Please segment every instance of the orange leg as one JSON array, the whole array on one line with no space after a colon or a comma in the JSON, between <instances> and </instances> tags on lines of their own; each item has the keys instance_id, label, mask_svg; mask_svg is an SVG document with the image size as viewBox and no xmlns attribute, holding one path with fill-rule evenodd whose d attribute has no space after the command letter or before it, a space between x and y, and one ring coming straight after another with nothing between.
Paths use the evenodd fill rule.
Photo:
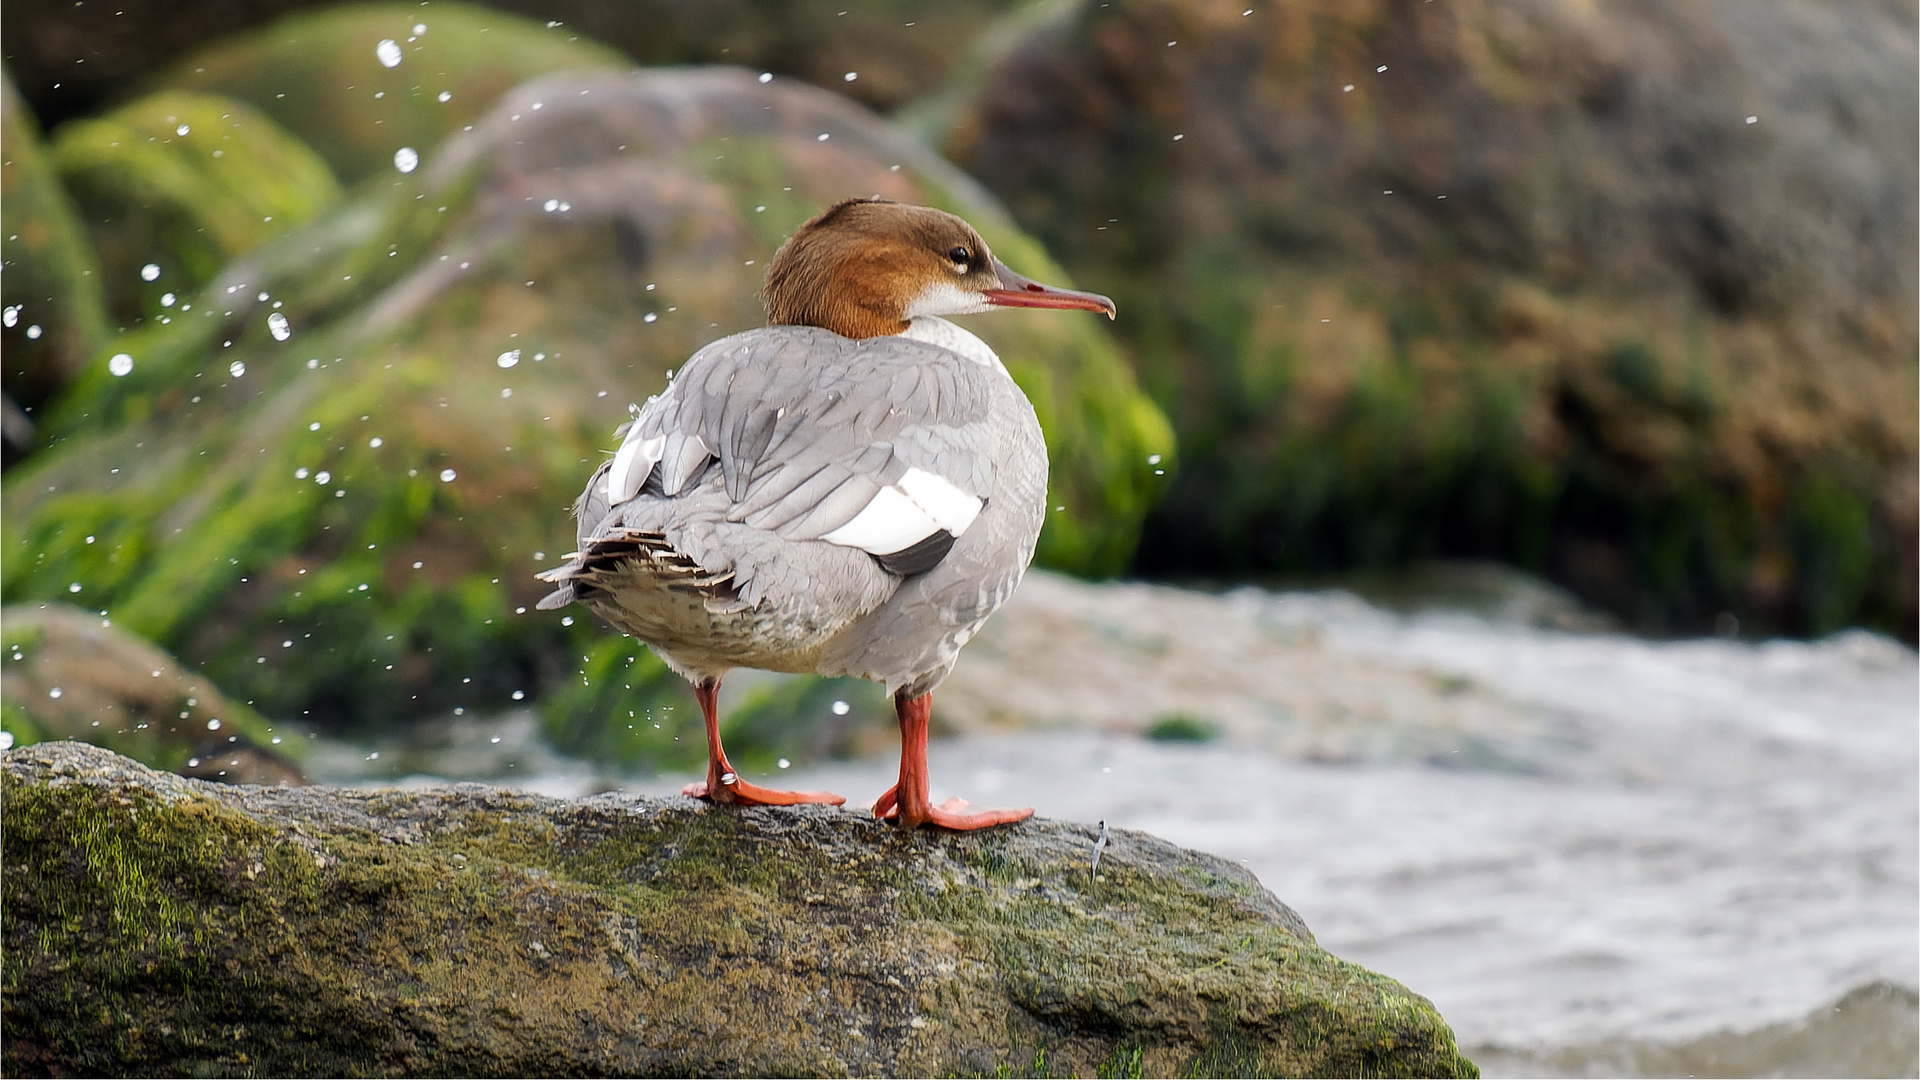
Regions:
<instances>
[{"instance_id":1,"label":"orange leg","mask_svg":"<svg viewBox=\"0 0 1920 1080\"><path fill-rule=\"evenodd\" d=\"M683 788L683 794L720 803L742 805L844 804L844 797L828 792L794 792L762 788L744 781L726 758L718 727L717 702L720 680L714 677L696 684L694 689L703 712L709 755L708 780L690 784Z\"/></svg>"},{"instance_id":2,"label":"orange leg","mask_svg":"<svg viewBox=\"0 0 1920 1080\"><path fill-rule=\"evenodd\" d=\"M950 799L938 807L931 806L929 773L926 757L927 736L931 712L931 692L916 697L896 696L896 709L902 733L902 745L899 783L880 797L873 807L875 815L911 827L927 824L958 831L970 830L1017 822L1032 816L1032 808L967 812L969 804L958 798Z\"/></svg>"}]
</instances>

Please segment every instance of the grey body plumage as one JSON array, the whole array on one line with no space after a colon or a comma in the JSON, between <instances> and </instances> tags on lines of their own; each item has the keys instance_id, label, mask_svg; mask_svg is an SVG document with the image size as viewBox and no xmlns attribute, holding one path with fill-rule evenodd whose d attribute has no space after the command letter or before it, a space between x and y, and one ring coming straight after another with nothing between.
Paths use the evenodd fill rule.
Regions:
<instances>
[{"instance_id":1,"label":"grey body plumage","mask_svg":"<svg viewBox=\"0 0 1920 1080\"><path fill-rule=\"evenodd\" d=\"M960 648L1013 592L1031 559L1045 512L1047 461L1043 437L1031 405L986 346L950 323L922 317L914 334L851 339L814 327L776 325L734 335L700 349L664 392L641 407L624 434L623 456L600 466L575 504L580 549L566 564L540 576L559 585L539 606L551 609L578 600L618 629L644 640L675 670L696 683L737 667L867 678L914 697L944 680ZM917 511L946 526L910 536L895 551L869 537L891 523L919 533ZM896 522L880 504L905 506Z\"/></svg>"}]
</instances>

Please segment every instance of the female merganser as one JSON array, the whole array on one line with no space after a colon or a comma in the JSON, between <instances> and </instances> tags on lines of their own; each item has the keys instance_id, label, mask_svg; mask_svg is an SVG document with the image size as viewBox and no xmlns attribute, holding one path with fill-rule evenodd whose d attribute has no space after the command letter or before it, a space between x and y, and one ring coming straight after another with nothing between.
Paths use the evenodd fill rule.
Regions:
<instances>
[{"instance_id":1,"label":"female merganser","mask_svg":"<svg viewBox=\"0 0 1920 1080\"><path fill-rule=\"evenodd\" d=\"M985 342L939 317L1015 306L1116 312L1108 297L1039 285L1008 270L967 222L942 211L876 199L842 201L803 225L773 256L763 295L770 325L709 343L623 427L620 450L596 470L575 505L580 550L540 578L560 585L538 605L548 610L576 600L647 645L693 686L704 715L709 754L708 779L686 787L686 794L736 804L844 803L833 793L773 791L747 783L725 758L717 723L717 694L723 675L736 666L882 682L894 697L903 740L898 784L873 805L876 816L963 830L1024 820L1032 809L968 812L960 799L932 806L925 754L932 690L948 675L960 648L1013 592L1030 562L1045 513L1048 461L1041 430L1029 402Z\"/></svg>"}]
</instances>

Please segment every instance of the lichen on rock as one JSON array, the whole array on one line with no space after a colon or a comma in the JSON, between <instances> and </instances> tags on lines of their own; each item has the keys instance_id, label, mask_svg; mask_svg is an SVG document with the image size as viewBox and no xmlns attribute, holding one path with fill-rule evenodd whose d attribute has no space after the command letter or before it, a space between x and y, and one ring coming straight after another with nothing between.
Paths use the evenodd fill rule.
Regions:
<instances>
[{"instance_id":1,"label":"lichen on rock","mask_svg":"<svg viewBox=\"0 0 1920 1080\"><path fill-rule=\"evenodd\" d=\"M981 834L911 833L838 808L739 810L609 794L565 803L477 785L410 793L224 787L152 772L100 748L56 742L5 755L5 1060L9 1072L562 1075L1478 1075L1430 1003L1391 980L1326 954L1298 918L1239 866L1122 830L1090 876L1091 827L1043 820Z\"/></svg>"}]
</instances>

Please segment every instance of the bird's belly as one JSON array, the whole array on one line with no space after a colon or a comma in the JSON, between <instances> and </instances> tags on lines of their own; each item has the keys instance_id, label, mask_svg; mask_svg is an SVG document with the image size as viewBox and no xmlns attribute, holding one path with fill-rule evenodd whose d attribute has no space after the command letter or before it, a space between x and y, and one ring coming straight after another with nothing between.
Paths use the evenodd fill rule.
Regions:
<instances>
[{"instance_id":1,"label":"bird's belly","mask_svg":"<svg viewBox=\"0 0 1920 1080\"><path fill-rule=\"evenodd\" d=\"M640 580L624 587L602 588L583 602L613 626L643 641L685 675L717 675L737 666L796 673L813 672L825 645L852 620L852 613L838 614L802 607L777 607L766 602L732 611L712 611L705 596Z\"/></svg>"}]
</instances>

